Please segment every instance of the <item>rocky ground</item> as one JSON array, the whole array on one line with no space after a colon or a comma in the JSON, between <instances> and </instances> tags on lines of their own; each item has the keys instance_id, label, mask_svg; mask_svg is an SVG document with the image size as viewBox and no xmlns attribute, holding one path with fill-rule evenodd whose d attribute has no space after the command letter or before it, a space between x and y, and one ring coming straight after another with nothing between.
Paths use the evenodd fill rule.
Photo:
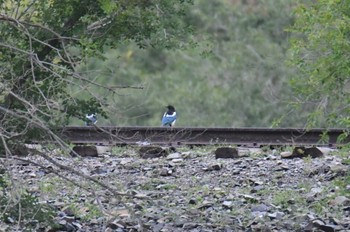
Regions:
<instances>
[{"instance_id":1,"label":"rocky ground","mask_svg":"<svg viewBox=\"0 0 350 232\"><path fill-rule=\"evenodd\" d=\"M3 199L0 217L0 231L122 231L274 231L350 231L350 201L349 152L322 148L322 156L314 159L310 156L292 157L293 148L275 149L238 148L238 154L219 159L215 153L220 146L184 147L164 150L163 156L155 158L139 155L140 147L115 147L97 157L71 157L53 149L48 156L60 164L80 173L79 176L64 168L60 168L38 155L1 159L2 171L0 175L0 199ZM9 187L12 180L17 185ZM109 190L100 185L111 186ZM93 177L98 183L88 178Z\"/></svg>"}]
</instances>

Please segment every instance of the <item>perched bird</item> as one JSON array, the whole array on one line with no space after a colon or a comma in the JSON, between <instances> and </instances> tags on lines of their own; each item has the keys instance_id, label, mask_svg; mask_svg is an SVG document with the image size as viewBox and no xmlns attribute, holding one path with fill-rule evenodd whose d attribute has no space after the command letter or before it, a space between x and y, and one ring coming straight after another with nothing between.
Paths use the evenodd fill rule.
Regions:
<instances>
[{"instance_id":1,"label":"perched bird","mask_svg":"<svg viewBox=\"0 0 350 232\"><path fill-rule=\"evenodd\" d=\"M174 106L170 105L166 106L167 110L164 114L162 118L162 126L167 126L171 127L174 126L177 118L176 113Z\"/></svg>"},{"instance_id":2,"label":"perched bird","mask_svg":"<svg viewBox=\"0 0 350 232\"><path fill-rule=\"evenodd\" d=\"M87 122L86 120L85 125L87 125L87 126L92 124L96 124L97 123L97 119L96 114L86 114L86 116Z\"/></svg>"}]
</instances>

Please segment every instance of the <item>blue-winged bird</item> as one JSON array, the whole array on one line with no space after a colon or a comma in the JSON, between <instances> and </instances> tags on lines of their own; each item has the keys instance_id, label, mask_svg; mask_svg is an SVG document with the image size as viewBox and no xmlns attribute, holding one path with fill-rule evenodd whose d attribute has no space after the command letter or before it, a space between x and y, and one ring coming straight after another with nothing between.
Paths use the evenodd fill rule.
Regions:
<instances>
[{"instance_id":1,"label":"blue-winged bird","mask_svg":"<svg viewBox=\"0 0 350 232\"><path fill-rule=\"evenodd\" d=\"M97 123L97 119L96 114L92 114L94 113L90 114L86 114L86 116L87 122L86 120L85 125L89 126L90 125L95 124Z\"/></svg>"},{"instance_id":2,"label":"blue-winged bird","mask_svg":"<svg viewBox=\"0 0 350 232\"><path fill-rule=\"evenodd\" d=\"M177 115L174 106L170 105L166 106L167 110L164 114L162 118L162 126L166 126L173 127L175 124L177 117Z\"/></svg>"}]
</instances>

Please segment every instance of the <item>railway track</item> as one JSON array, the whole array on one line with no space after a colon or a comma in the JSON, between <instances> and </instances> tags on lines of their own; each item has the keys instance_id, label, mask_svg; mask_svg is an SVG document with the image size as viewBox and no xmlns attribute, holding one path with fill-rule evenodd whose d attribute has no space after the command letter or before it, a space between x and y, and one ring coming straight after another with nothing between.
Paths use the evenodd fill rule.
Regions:
<instances>
[{"instance_id":1,"label":"railway track","mask_svg":"<svg viewBox=\"0 0 350 232\"><path fill-rule=\"evenodd\" d=\"M177 127L173 128L159 127L117 127L105 126L103 127L89 126L82 127L74 126L62 128L60 132L63 137L68 141L74 144L91 144L110 145L139 144L182 145L198 145L221 144L233 144L239 146L259 147L266 146L297 145L312 145L332 147L336 147L350 142L350 136L345 137L344 141L338 141L338 137L345 132L341 129L310 129L310 130L291 128L277 128L273 129L269 128L187 128Z\"/></svg>"}]
</instances>

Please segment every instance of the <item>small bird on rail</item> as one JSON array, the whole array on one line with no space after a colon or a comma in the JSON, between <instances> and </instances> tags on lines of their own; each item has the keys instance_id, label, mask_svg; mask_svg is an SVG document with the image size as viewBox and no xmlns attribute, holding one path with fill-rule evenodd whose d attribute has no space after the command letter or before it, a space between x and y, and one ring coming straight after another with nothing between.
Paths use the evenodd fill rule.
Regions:
<instances>
[{"instance_id":1,"label":"small bird on rail","mask_svg":"<svg viewBox=\"0 0 350 232\"><path fill-rule=\"evenodd\" d=\"M167 110L164 114L162 118L162 126L166 126L173 127L175 124L177 117L176 110L175 112L175 107L171 105L166 106Z\"/></svg>"},{"instance_id":2,"label":"small bird on rail","mask_svg":"<svg viewBox=\"0 0 350 232\"><path fill-rule=\"evenodd\" d=\"M97 118L96 114L92 114L94 113L90 114L86 114L86 116L87 122L86 120L85 125L89 126L93 124L96 124L97 122Z\"/></svg>"}]
</instances>

